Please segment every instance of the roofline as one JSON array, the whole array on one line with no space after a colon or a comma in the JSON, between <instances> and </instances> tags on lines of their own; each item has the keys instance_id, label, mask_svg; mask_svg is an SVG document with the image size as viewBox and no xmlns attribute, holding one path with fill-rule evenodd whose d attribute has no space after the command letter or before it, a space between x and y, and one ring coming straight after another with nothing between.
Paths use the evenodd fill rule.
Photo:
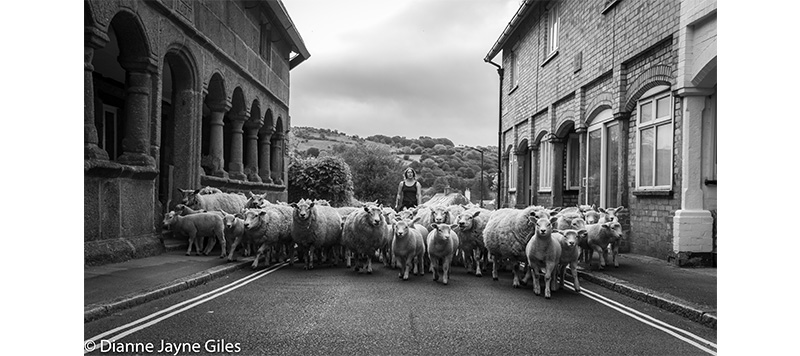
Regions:
<instances>
[{"instance_id":1,"label":"roofline","mask_svg":"<svg viewBox=\"0 0 800 356\"><path fill-rule=\"evenodd\" d=\"M272 11L280 24L281 27L287 35L293 52L298 53L290 62L290 70L292 69L310 57L310 53L306 47L304 42L281 0L260 0L262 4L266 4Z\"/></svg>"},{"instance_id":2,"label":"roofline","mask_svg":"<svg viewBox=\"0 0 800 356\"><path fill-rule=\"evenodd\" d=\"M514 15L488 53L484 59L485 62L490 62L502 49L513 33L514 33L533 7L534 3L538 1L544 1L542 0L524 0Z\"/></svg>"}]
</instances>

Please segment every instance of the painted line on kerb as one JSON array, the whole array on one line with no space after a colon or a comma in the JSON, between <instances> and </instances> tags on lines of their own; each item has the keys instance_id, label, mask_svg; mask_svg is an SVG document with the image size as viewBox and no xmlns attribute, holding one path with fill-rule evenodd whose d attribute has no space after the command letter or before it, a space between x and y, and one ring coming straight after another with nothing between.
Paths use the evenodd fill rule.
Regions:
<instances>
[{"instance_id":1,"label":"painted line on kerb","mask_svg":"<svg viewBox=\"0 0 800 356\"><path fill-rule=\"evenodd\" d=\"M171 313L168 317L189 309L197 305L204 303L217 297L225 294L230 291L234 290L289 264L289 262L283 262L283 263L273 266L264 270L253 273L238 280L225 285L214 290L188 300L181 302L163 310L156 312L132 322L97 335L89 339L85 340L85 344L91 342L96 342L104 337L115 333L122 330L127 329L163 314L167 313L190 303L195 303L177 312ZM110 340L115 340L129 334L123 333ZM165 317L158 320L159 321L167 318Z\"/></svg>"},{"instance_id":2,"label":"painted line on kerb","mask_svg":"<svg viewBox=\"0 0 800 356\"><path fill-rule=\"evenodd\" d=\"M702 345L670 329L645 319L626 310L612 304L590 294L596 294L581 287L581 295L593 300L630 317L643 323L651 326L675 337L699 349L712 355L717 355L716 350L712 350L704 345ZM701 339L705 343L709 345L716 345L712 343L696 336L694 337ZM565 282L568 286L574 290L574 285L570 282ZM670 327L679 330L684 333L691 334L691 333L675 327ZM592 293L582 293L585 291Z\"/></svg>"},{"instance_id":3,"label":"painted line on kerb","mask_svg":"<svg viewBox=\"0 0 800 356\"><path fill-rule=\"evenodd\" d=\"M638 315L651 321L659 324L665 327L667 327L691 337L700 342L705 343L710 346L717 348L716 344L707 340L688 331L679 328L669 324L637 310L624 305L618 302L592 291L584 290L591 295L604 300L628 311ZM565 282L568 283L574 290L574 285L570 282Z\"/></svg>"}]
</instances>

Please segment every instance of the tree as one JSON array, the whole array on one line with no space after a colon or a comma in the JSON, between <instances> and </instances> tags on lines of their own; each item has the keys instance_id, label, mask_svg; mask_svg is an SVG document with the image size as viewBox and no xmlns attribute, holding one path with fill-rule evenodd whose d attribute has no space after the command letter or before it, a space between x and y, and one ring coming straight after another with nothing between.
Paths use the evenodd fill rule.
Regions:
<instances>
[{"instance_id":1,"label":"tree","mask_svg":"<svg viewBox=\"0 0 800 356\"><path fill-rule=\"evenodd\" d=\"M367 147L359 144L358 146L346 146L339 155L349 166L352 172L355 197L361 201L377 201L386 205L394 205L397 189L397 184L402 178L403 167L397 158L387 149L379 147Z\"/></svg>"},{"instance_id":2,"label":"tree","mask_svg":"<svg viewBox=\"0 0 800 356\"><path fill-rule=\"evenodd\" d=\"M311 157L318 157L320 153L320 151L318 148L314 147L309 147L306 151L306 156Z\"/></svg>"},{"instance_id":3,"label":"tree","mask_svg":"<svg viewBox=\"0 0 800 356\"><path fill-rule=\"evenodd\" d=\"M295 202L301 199L324 199L329 201L332 206L342 206L350 204L353 197L353 184L352 175L349 167L345 161L337 157L325 157L323 158L293 159L288 168L289 185L288 189L289 201Z\"/></svg>"}]
</instances>

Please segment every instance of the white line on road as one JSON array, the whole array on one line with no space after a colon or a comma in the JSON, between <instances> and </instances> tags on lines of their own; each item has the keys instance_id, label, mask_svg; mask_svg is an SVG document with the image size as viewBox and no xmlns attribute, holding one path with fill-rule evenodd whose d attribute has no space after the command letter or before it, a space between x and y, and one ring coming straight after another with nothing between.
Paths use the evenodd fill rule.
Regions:
<instances>
[{"instance_id":1,"label":"white line on road","mask_svg":"<svg viewBox=\"0 0 800 356\"><path fill-rule=\"evenodd\" d=\"M155 324L165 319L216 298L269 274L287 265L290 262L284 262L261 271L251 274L236 281L191 299L177 304L163 310L154 313L127 324L97 335L84 341L85 345L90 342L95 343L106 336L111 335L119 331L130 328L128 331L119 334L106 340L114 341L118 340L127 335ZM192 302L196 302L195 303L157 319L137 327L132 326L139 324ZM90 351L84 350L85 355Z\"/></svg>"},{"instance_id":2,"label":"white line on road","mask_svg":"<svg viewBox=\"0 0 800 356\"><path fill-rule=\"evenodd\" d=\"M580 294L588 298L592 299L634 319L663 331L712 355L717 355L716 350L712 350L705 346L711 346L716 349L716 344L702 338L689 332L665 323L623 305L593 292L589 291L582 287ZM706 344L702 345L684 336L688 336ZM566 281L564 283L574 290L574 286L571 282Z\"/></svg>"}]
</instances>

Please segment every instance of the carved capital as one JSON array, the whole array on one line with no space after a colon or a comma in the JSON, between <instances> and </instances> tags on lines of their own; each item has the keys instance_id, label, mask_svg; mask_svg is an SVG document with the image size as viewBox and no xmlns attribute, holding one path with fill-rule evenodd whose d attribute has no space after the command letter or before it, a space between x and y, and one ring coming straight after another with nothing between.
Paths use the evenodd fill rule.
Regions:
<instances>
[{"instance_id":1,"label":"carved capital","mask_svg":"<svg viewBox=\"0 0 800 356\"><path fill-rule=\"evenodd\" d=\"M583 122L579 122L575 127L575 132L580 134L583 133L587 132L588 128L586 124Z\"/></svg>"},{"instance_id":2,"label":"carved capital","mask_svg":"<svg viewBox=\"0 0 800 356\"><path fill-rule=\"evenodd\" d=\"M84 35L84 40L85 46L94 49L99 49L105 47L109 40L109 38L107 34L101 30L95 27L91 26L85 26Z\"/></svg>"},{"instance_id":3,"label":"carved capital","mask_svg":"<svg viewBox=\"0 0 800 356\"><path fill-rule=\"evenodd\" d=\"M154 74L158 74L158 61L151 57L145 57L125 58L119 57L118 60L121 67L127 71Z\"/></svg>"}]
</instances>

